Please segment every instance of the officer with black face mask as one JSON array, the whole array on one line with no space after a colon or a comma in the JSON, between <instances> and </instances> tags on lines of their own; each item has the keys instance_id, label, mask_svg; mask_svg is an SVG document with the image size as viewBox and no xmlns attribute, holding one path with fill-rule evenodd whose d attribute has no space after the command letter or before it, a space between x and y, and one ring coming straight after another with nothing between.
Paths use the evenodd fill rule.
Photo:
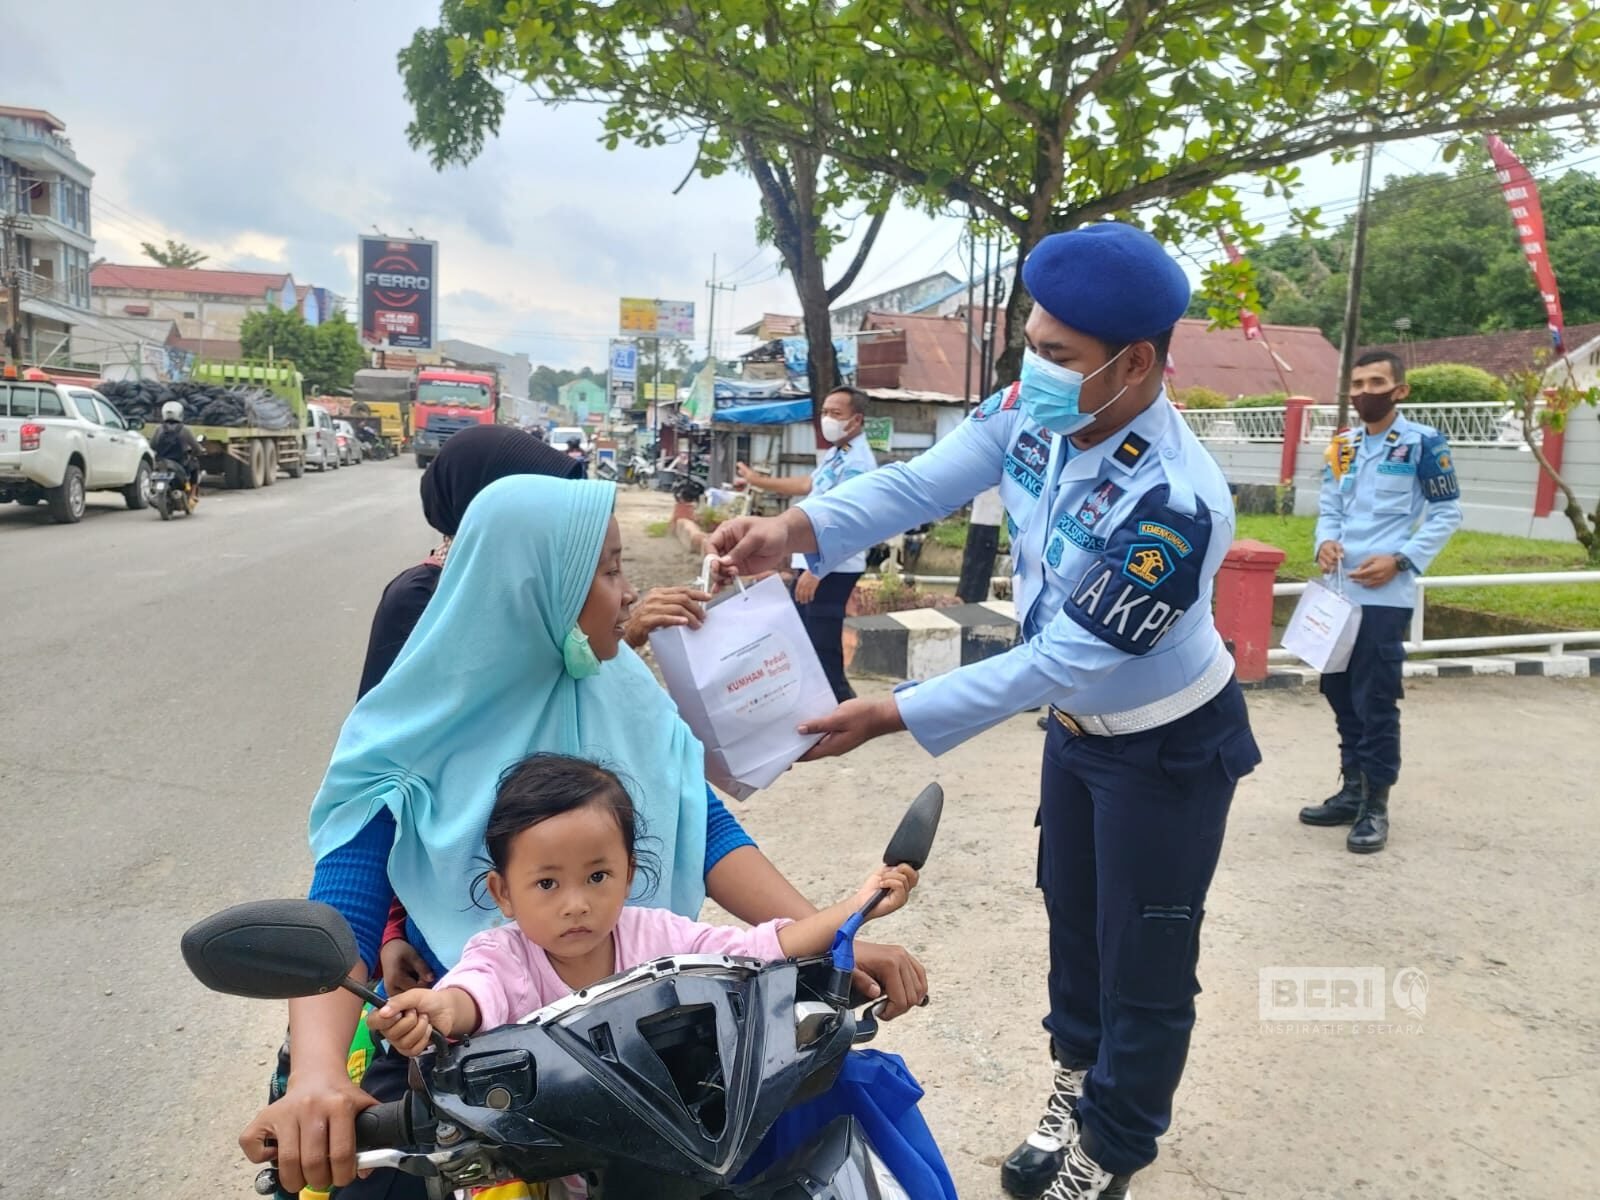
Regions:
<instances>
[{"instance_id":1,"label":"officer with black face mask","mask_svg":"<svg viewBox=\"0 0 1600 1200\"><path fill-rule=\"evenodd\" d=\"M1426 570L1461 523L1460 491L1446 438L1435 429L1408 420L1395 409L1408 393L1403 362L1392 353L1374 352L1359 358L1351 374L1351 403L1362 424L1338 434L1327 452L1315 538L1318 562L1325 574L1342 576L1346 598L1361 606L1361 622L1348 666L1343 672L1323 675L1320 688L1333 710L1340 739L1342 788L1325 802L1300 810L1300 821L1317 826L1352 825L1346 847L1353 852L1370 853L1384 849L1389 832L1388 801L1400 768L1400 724L1398 702L1403 694L1404 645L1416 599L1416 577Z\"/></svg>"}]
</instances>

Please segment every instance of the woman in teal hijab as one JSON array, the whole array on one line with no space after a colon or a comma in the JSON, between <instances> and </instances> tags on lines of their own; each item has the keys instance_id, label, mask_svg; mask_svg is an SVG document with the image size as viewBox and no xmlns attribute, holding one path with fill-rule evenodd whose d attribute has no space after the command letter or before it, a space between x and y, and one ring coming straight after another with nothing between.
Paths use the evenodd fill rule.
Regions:
<instances>
[{"instance_id":1,"label":"woman in teal hijab","mask_svg":"<svg viewBox=\"0 0 1600 1200\"><path fill-rule=\"evenodd\" d=\"M621 572L621 536L613 516L614 485L518 475L493 484L471 501L436 592L387 676L360 701L347 720L311 813L311 846L318 862L310 894L345 913L370 968L392 893L410 914L410 940L438 972L454 962L464 941L495 918L470 901L470 881L480 868L485 823L500 772L535 748L596 758L628 778L662 869L656 890L633 899L696 917L707 892L742 921L756 922L815 911L748 840L707 869L707 800L702 751L645 665L624 643L621 625L635 596ZM340 992L289 1003L293 1068L287 1092L247 1126L240 1143L253 1162L276 1158L283 1189L350 1184L354 1171L353 1115L377 1100L350 1082L344 1064L361 1003ZM897 1008L919 1002L926 986L920 967L901 948L857 946L869 993L886 987Z\"/></svg>"}]
</instances>

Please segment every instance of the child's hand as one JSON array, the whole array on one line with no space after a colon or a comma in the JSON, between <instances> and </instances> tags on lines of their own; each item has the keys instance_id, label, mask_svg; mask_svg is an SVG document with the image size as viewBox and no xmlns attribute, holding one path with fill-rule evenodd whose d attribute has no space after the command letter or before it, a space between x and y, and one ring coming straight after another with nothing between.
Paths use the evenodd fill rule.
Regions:
<instances>
[{"instance_id":1,"label":"child's hand","mask_svg":"<svg viewBox=\"0 0 1600 1200\"><path fill-rule=\"evenodd\" d=\"M434 1029L447 1037L454 1033L454 1006L445 994L418 987L394 997L383 1007L369 1014L367 1020L373 1033L386 1039L401 1053L409 1057L418 1056L428 1048Z\"/></svg>"},{"instance_id":2,"label":"child's hand","mask_svg":"<svg viewBox=\"0 0 1600 1200\"><path fill-rule=\"evenodd\" d=\"M857 909L869 901L881 890L887 890L889 894L876 905L868 919L876 919L890 914L905 906L908 901L911 889L915 887L919 877L916 870L906 865L894 867L883 867L871 875L852 901Z\"/></svg>"}]
</instances>

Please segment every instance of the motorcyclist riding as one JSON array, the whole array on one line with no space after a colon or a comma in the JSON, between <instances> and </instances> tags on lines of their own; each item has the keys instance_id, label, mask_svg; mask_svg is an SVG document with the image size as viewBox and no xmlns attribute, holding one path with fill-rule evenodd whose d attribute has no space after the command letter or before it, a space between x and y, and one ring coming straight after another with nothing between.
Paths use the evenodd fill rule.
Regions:
<instances>
[{"instance_id":1,"label":"motorcyclist riding","mask_svg":"<svg viewBox=\"0 0 1600 1200\"><path fill-rule=\"evenodd\" d=\"M200 443L186 427L183 420L183 404L176 399L163 404L161 411L162 421L154 439L152 447L158 459L168 463L176 475L180 488L187 489L192 482L197 484L200 471L199 462L202 449Z\"/></svg>"}]
</instances>

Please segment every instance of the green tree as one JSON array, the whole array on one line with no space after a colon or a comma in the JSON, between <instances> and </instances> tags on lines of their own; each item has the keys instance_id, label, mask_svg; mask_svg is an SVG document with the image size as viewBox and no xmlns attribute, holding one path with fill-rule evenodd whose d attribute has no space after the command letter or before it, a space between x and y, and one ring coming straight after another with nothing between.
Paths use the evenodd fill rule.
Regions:
<instances>
[{"instance_id":1,"label":"green tree","mask_svg":"<svg viewBox=\"0 0 1600 1200\"><path fill-rule=\"evenodd\" d=\"M275 309L248 313L241 325L240 340L244 357L254 359L288 359L303 371L312 356L313 332L299 311Z\"/></svg>"},{"instance_id":2,"label":"green tree","mask_svg":"<svg viewBox=\"0 0 1600 1200\"><path fill-rule=\"evenodd\" d=\"M1465 164L1459 174L1427 174L1389 180L1373 194L1362 296L1362 339L1369 344L1393 340L1403 328L1409 337L1427 339L1539 326L1544 308L1495 179L1475 164ZM1315 325L1337 343L1342 333L1352 215L1333 235L1322 237L1281 236L1252 252L1251 258L1265 317L1277 323ZM1600 320L1600 178L1573 170L1541 184L1550 257L1557 274L1567 320L1574 325ZM1207 306L1205 298L1197 298L1195 309Z\"/></svg>"},{"instance_id":3,"label":"green tree","mask_svg":"<svg viewBox=\"0 0 1600 1200\"><path fill-rule=\"evenodd\" d=\"M830 56L808 53L807 31L812 22L832 19L818 6L637 0L608 4L518 0L500 7L463 0L444 0L438 28L420 30L399 57L401 73L415 114L407 133L414 148L426 148L436 168L471 160L504 118L504 100L496 81L521 81L548 102L585 101L606 105L604 143L613 149L625 140L646 147L685 143L696 146L690 173L708 177L739 169L754 179L762 200L757 237L776 248L794 284L810 348L809 373L815 404L839 380L828 314L830 306L856 280L879 233L894 191L875 173L846 166L806 116L831 112L840 77ZM828 257L850 232L840 212L853 204L867 221L853 258L831 283L825 274ZM783 104L771 88L760 95L728 68L735 62L782 82Z\"/></svg>"},{"instance_id":4,"label":"green tree","mask_svg":"<svg viewBox=\"0 0 1600 1200\"><path fill-rule=\"evenodd\" d=\"M184 243L177 242L169 238L166 242L165 248L160 248L149 242L140 243L144 255L164 267L179 268L193 268L208 260L209 256Z\"/></svg>"},{"instance_id":5,"label":"green tree","mask_svg":"<svg viewBox=\"0 0 1600 1200\"><path fill-rule=\"evenodd\" d=\"M1405 5L1358 0L1313 0L1290 6L1271 0L1121 0L1065 8L1052 0L848 0L832 5L758 3L752 0L622 0L601 6L561 0L516 0L476 35L450 43L461 61L487 62L539 82L553 98L595 99L587 82L601 57L626 78L641 57L659 65L681 92L608 112L614 136L659 140L706 89L715 89L725 121L770 144L808 147L847 169L892 180L928 206L965 206L1016 240L1020 259L1048 233L1111 216L1138 219L1170 243L1226 225L1247 241L1262 231L1244 218L1242 177L1253 176L1267 194L1292 198L1300 183L1299 160L1427 134L1459 137L1590 120L1600 94L1600 14L1585 0L1416 0ZM1246 264L1209 268L1210 314L1223 323L1235 322L1240 290L1255 305L1253 274ZM1018 363L1027 298L1018 278L1009 292L1005 375ZM570 83L556 77L552 62L573 67ZM1317 214L1290 208L1299 222Z\"/></svg>"},{"instance_id":6,"label":"green tree","mask_svg":"<svg viewBox=\"0 0 1600 1200\"><path fill-rule=\"evenodd\" d=\"M335 312L328 320L311 329L306 363L301 368L308 382L315 390L323 393L346 391L353 386L354 373L365 364L365 355L356 329L341 312Z\"/></svg>"}]
</instances>

